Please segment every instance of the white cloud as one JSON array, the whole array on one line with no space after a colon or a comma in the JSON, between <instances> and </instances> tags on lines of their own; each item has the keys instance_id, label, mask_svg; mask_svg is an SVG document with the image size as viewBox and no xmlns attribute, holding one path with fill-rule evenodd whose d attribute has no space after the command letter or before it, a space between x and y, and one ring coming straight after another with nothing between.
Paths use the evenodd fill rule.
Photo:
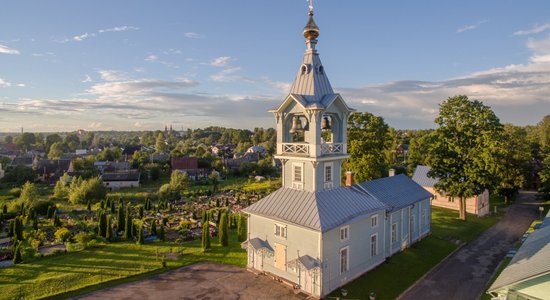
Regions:
<instances>
[{"instance_id":1,"label":"white cloud","mask_svg":"<svg viewBox=\"0 0 550 300\"><path fill-rule=\"evenodd\" d=\"M27 86L23 83L19 83L15 86L20 87L24 87Z\"/></svg>"},{"instance_id":2,"label":"white cloud","mask_svg":"<svg viewBox=\"0 0 550 300\"><path fill-rule=\"evenodd\" d=\"M210 65L218 67L223 67L227 65L232 59L231 57L227 56L224 56L216 58L211 61Z\"/></svg>"},{"instance_id":3,"label":"white cloud","mask_svg":"<svg viewBox=\"0 0 550 300\"><path fill-rule=\"evenodd\" d=\"M86 33L79 35L73 37L73 40L76 41L82 41L91 37L93 37L96 35L93 33L87 33L86 31Z\"/></svg>"},{"instance_id":4,"label":"white cloud","mask_svg":"<svg viewBox=\"0 0 550 300\"><path fill-rule=\"evenodd\" d=\"M103 29L99 30L99 33L114 32L122 32L127 31L138 30L141 28L134 26L120 26L111 28L105 29Z\"/></svg>"},{"instance_id":5,"label":"white cloud","mask_svg":"<svg viewBox=\"0 0 550 300\"><path fill-rule=\"evenodd\" d=\"M284 94L289 93L292 83L290 82L273 81L266 77L263 77L262 80L269 86L279 91Z\"/></svg>"},{"instance_id":6,"label":"white cloud","mask_svg":"<svg viewBox=\"0 0 550 300\"><path fill-rule=\"evenodd\" d=\"M210 76L210 77L213 81L220 82L226 82L241 81L249 83L255 83L255 80L254 80L250 78L238 75L232 75L235 73L241 70L241 68L239 67L226 67L221 71L217 73Z\"/></svg>"},{"instance_id":7,"label":"white cloud","mask_svg":"<svg viewBox=\"0 0 550 300\"><path fill-rule=\"evenodd\" d=\"M151 62L158 61L159 57L156 55L149 55L148 57L143 60Z\"/></svg>"},{"instance_id":8,"label":"white cloud","mask_svg":"<svg viewBox=\"0 0 550 300\"><path fill-rule=\"evenodd\" d=\"M128 76L125 72L113 70L100 70L98 72L103 80L108 81L118 81L127 80Z\"/></svg>"},{"instance_id":9,"label":"white cloud","mask_svg":"<svg viewBox=\"0 0 550 300\"><path fill-rule=\"evenodd\" d=\"M467 31L476 29L482 24L487 22L487 20L483 20L475 24L467 25L463 27L457 29L456 31L457 33L461 33Z\"/></svg>"},{"instance_id":10,"label":"white cloud","mask_svg":"<svg viewBox=\"0 0 550 300\"><path fill-rule=\"evenodd\" d=\"M0 79L0 87L7 87L11 86L11 83L1 78Z\"/></svg>"},{"instance_id":11,"label":"white cloud","mask_svg":"<svg viewBox=\"0 0 550 300\"><path fill-rule=\"evenodd\" d=\"M186 38L196 39L201 38L205 37L204 36L198 33L194 32L188 32L184 33L184 35Z\"/></svg>"},{"instance_id":12,"label":"white cloud","mask_svg":"<svg viewBox=\"0 0 550 300\"><path fill-rule=\"evenodd\" d=\"M539 24L534 25L531 29L525 30L521 30L514 32L514 35L529 35L539 33L550 29L550 23L547 23L539 25Z\"/></svg>"},{"instance_id":13,"label":"white cloud","mask_svg":"<svg viewBox=\"0 0 550 300\"><path fill-rule=\"evenodd\" d=\"M83 83L85 83L92 82L92 78L87 74L86 74L84 79L80 81Z\"/></svg>"},{"instance_id":14,"label":"white cloud","mask_svg":"<svg viewBox=\"0 0 550 300\"><path fill-rule=\"evenodd\" d=\"M0 53L5 54L20 54L20 53L17 49L11 48L7 46L3 45L0 44Z\"/></svg>"}]
</instances>

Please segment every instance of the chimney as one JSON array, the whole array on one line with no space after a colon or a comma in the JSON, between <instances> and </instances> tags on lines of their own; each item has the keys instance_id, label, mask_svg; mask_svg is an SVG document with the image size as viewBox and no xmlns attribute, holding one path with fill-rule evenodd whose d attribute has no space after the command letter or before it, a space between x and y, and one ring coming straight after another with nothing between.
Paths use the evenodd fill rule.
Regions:
<instances>
[{"instance_id":1,"label":"chimney","mask_svg":"<svg viewBox=\"0 0 550 300\"><path fill-rule=\"evenodd\" d=\"M395 169L391 168L393 169L389 169L389 177L395 176Z\"/></svg>"},{"instance_id":2,"label":"chimney","mask_svg":"<svg viewBox=\"0 0 550 300\"><path fill-rule=\"evenodd\" d=\"M354 172L350 171L346 171L345 176L346 174L346 184L345 182L346 187L351 187L354 181Z\"/></svg>"}]
</instances>

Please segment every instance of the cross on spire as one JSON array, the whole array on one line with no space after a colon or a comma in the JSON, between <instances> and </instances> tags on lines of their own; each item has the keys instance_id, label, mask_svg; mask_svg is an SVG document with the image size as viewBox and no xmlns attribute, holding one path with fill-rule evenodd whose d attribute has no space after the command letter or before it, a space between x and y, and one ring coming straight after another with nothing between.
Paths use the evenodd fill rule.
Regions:
<instances>
[{"instance_id":1,"label":"cross on spire","mask_svg":"<svg viewBox=\"0 0 550 300\"><path fill-rule=\"evenodd\" d=\"M313 14L313 0L307 0L305 1L309 1L309 13L310 15Z\"/></svg>"}]
</instances>

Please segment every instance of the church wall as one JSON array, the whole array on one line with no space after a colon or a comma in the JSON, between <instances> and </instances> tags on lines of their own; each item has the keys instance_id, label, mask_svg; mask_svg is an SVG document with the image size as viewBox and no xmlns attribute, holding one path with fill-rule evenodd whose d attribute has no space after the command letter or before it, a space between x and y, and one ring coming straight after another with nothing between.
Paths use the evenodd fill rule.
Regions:
<instances>
[{"instance_id":1,"label":"church wall","mask_svg":"<svg viewBox=\"0 0 550 300\"><path fill-rule=\"evenodd\" d=\"M307 255L317 259L320 257L319 246L320 236L320 232L267 218L260 216L251 214L248 219L249 225L249 240L256 237L268 242L272 249L276 249L275 243L286 247L286 263L297 258L299 253L300 256ZM298 284L298 271L290 268L280 269L276 267L275 258L276 254L271 257L264 257L263 262L263 268L259 271L265 271ZM286 239L275 236L275 224L286 226Z\"/></svg>"},{"instance_id":2,"label":"church wall","mask_svg":"<svg viewBox=\"0 0 550 300\"><path fill-rule=\"evenodd\" d=\"M384 249L384 211L380 211L351 223L345 224L329 231L323 234L323 292L323 296L346 283L358 277L381 263L385 260ZM340 256L341 249L348 247L349 254L348 261L348 272L341 273ZM340 229L349 224L349 239L346 241L340 241ZM371 257L371 235L377 234L377 251L376 255ZM378 225L372 229L371 225L371 216L378 215Z\"/></svg>"}]
</instances>

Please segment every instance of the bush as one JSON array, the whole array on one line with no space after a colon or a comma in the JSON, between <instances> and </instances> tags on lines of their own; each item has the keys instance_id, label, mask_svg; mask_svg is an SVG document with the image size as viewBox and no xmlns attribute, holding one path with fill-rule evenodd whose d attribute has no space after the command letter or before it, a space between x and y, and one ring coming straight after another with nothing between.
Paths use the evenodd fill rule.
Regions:
<instances>
[{"instance_id":1,"label":"bush","mask_svg":"<svg viewBox=\"0 0 550 300\"><path fill-rule=\"evenodd\" d=\"M71 234L69 230L66 228L65 227L58 229L54 234L57 240L64 243L65 242L69 239Z\"/></svg>"},{"instance_id":2,"label":"bush","mask_svg":"<svg viewBox=\"0 0 550 300\"><path fill-rule=\"evenodd\" d=\"M88 247L88 243L91 241L92 237L91 235L85 232L80 232L74 236L74 240L83 248L81 249L85 249Z\"/></svg>"},{"instance_id":3,"label":"bush","mask_svg":"<svg viewBox=\"0 0 550 300\"><path fill-rule=\"evenodd\" d=\"M21 188L16 188L18 187L14 188L13 188L9 190L8 194L16 198L18 198L20 196L21 192Z\"/></svg>"}]
</instances>

